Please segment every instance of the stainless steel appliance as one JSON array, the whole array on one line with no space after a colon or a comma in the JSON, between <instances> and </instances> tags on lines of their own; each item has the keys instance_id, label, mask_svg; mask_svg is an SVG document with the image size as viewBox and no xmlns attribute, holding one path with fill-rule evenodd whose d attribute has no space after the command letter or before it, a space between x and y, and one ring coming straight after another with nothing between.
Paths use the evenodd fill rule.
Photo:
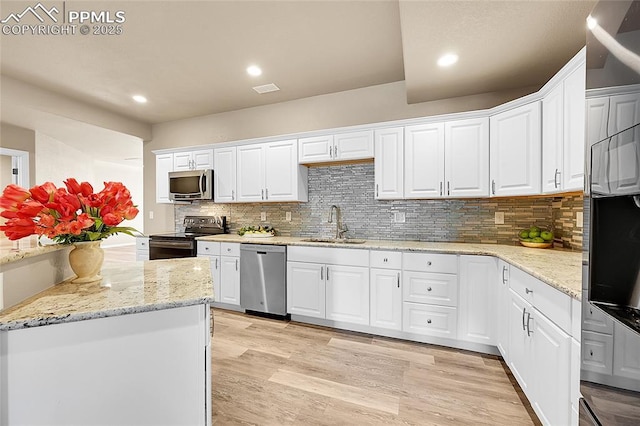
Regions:
<instances>
[{"instance_id":1,"label":"stainless steel appliance","mask_svg":"<svg viewBox=\"0 0 640 426\"><path fill-rule=\"evenodd\" d=\"M213 200L213 170L207 169L205 170L191 170L185 171L169 172L169 198L174 201Z\"/></svg>"},{"instance_id":2,"label":"stainless steel appliance","mask_svg":"<svg viewBox=\"0 0 640 426\"><path fill-rule=\"evenodd\" d=\"M250 244L242 244L240 248L241 253L240 260L240 304L243 310L285 316L286 312L286 246Z\"/></svg>"},{"instance_id":3,"label":"stainless steel appliance","mask_svg":"<svg viewBox=\"0 0 640 426\"><path fill-rule=\"evenodd\" d=\"M584 246L586 250L584 274L581 349L581 395L579 419L580 425L604 425L608 426L640 424L640 55L640 1L599 1L588 19L587 44L587 105L588 183L585 196L585 225Z\"/></svg>"},{"instance_id":4,"label":"stainless steel appliance","mask_svg":"<svg viewBox=\"0 0 640 426\"><path fill-rule=\"evenodd\" d=\"M213 235L226 233L227 229L226 220L226 216L186 216L183 222L184 232L151 235L149 241L149 260L194 257L197 255L197 249L196 238L200 236Z\"/></svg>"}]
</instances>

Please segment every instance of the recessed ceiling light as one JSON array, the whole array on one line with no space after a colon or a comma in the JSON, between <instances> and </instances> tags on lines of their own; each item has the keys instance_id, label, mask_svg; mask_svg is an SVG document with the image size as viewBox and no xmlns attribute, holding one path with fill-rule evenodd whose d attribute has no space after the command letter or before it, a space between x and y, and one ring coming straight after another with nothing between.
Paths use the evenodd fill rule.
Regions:
<instances>
[{"instance_id":1,"label":"recessed ceiling light","mask_svg":"<svg viewBox=\"0 0 640 426\"><path fill-rule=\"evenodd\" d=\"M147 98L145 96L139 95L136 95L132 96L132 98L133 100L139 103L145 103L147 102Z\"/></svg>"},{"instance_id":2,"label":"recessed ceiling light","mask_svg":"<svg viewBox=\"0 0 640 426\"><path fill-rule=\"evenodd\" d=\"M598 24L597 20L590 15L587 18L586 23L587 21L587 27L591 30L595 28Z\"/></svg>"},{"instance_id":3,"label":"recessed ceiling light","mask_svg":"<svg viewBox=\"0 0 640 426\"><path fill-rule=\"evenodd\" d=\"M454 64L458 61L458 55L451 53L442 56L438 59L437 64L442 67L446 67L450 66Z\"/></svg>"},{"instance_id":4,"label":"recessed ceiling light","mask_svg":"<svg viewBox=\"0 0 640 426\"><path fill-rule=\"evenodd\" d=\"M246 70L249 75L254 76L259 76L262 74L262 70L257 66L253 65L250 65Z\"/></svg>"}]
</instances>

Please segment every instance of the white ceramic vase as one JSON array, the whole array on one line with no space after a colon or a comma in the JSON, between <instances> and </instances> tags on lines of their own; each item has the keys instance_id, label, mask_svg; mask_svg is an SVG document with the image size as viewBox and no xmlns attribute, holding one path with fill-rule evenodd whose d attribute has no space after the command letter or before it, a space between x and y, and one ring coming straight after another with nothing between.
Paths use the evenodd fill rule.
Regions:
<instances>
[{"instance_id":1,"label":"white ceramic vase","mask_svg":"<svg viewBox=\"0 0 640 426\"><path fill-rule=\"evenodd\" d=\"M99 281L103 278L99 275L104 259L104 253L101 247L101 240L96 241L90 241L74 243L74 247L69 254L69 261L71 268L77 276L72 282L77 283L89 283Z\"/></svg>"}]
</instances>

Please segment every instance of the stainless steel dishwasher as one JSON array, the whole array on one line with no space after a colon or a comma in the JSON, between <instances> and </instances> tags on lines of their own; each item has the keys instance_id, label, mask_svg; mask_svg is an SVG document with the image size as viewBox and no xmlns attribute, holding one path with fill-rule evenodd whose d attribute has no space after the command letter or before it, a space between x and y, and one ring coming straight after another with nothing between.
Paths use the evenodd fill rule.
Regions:
<instances>
[{"instance_id":1,"label":"stainless steel dishwasher","mask_svg":"<svg viewBox=\"0 0 640 426\"><path fill-rule=\"evenodd\" d=\"M240 260L240 304L243 309L250 311L259 312L283 316L287 314L286 309L286 246L251 244L241 244L240 249L241 253Z\"/></svg>"}]
</instances>

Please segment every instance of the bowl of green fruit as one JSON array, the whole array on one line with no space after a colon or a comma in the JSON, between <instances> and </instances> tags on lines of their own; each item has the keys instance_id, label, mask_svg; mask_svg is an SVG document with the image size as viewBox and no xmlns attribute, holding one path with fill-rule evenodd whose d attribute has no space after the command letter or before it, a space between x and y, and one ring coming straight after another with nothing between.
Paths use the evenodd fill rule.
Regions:
<instances>
[{"instance_id":1,"label":"bowl of green fruit","mask_svg":"<svg viewBox=\"0 0 640 426\"><path fill-rule=\"evenodd\" d=\"M547 248L551 247L553 243L554 235L552 231L538 227L534 225L527 229L521 230L518 235L520 244L527 247L536 248Z\"/></svg>"},{"instance_id":2,"label":"bowl of green fruit","mask_svg":"<svg viewBox=\"0 0 640 426\"><path fill-rule=\"evenodd\" d=\"M276 230L270 226L266 225L262 225L260 226L245 226L240 228L237 233L241 236L249 238L270 238L275 236Z\"/></svg>"}]
</instances>

